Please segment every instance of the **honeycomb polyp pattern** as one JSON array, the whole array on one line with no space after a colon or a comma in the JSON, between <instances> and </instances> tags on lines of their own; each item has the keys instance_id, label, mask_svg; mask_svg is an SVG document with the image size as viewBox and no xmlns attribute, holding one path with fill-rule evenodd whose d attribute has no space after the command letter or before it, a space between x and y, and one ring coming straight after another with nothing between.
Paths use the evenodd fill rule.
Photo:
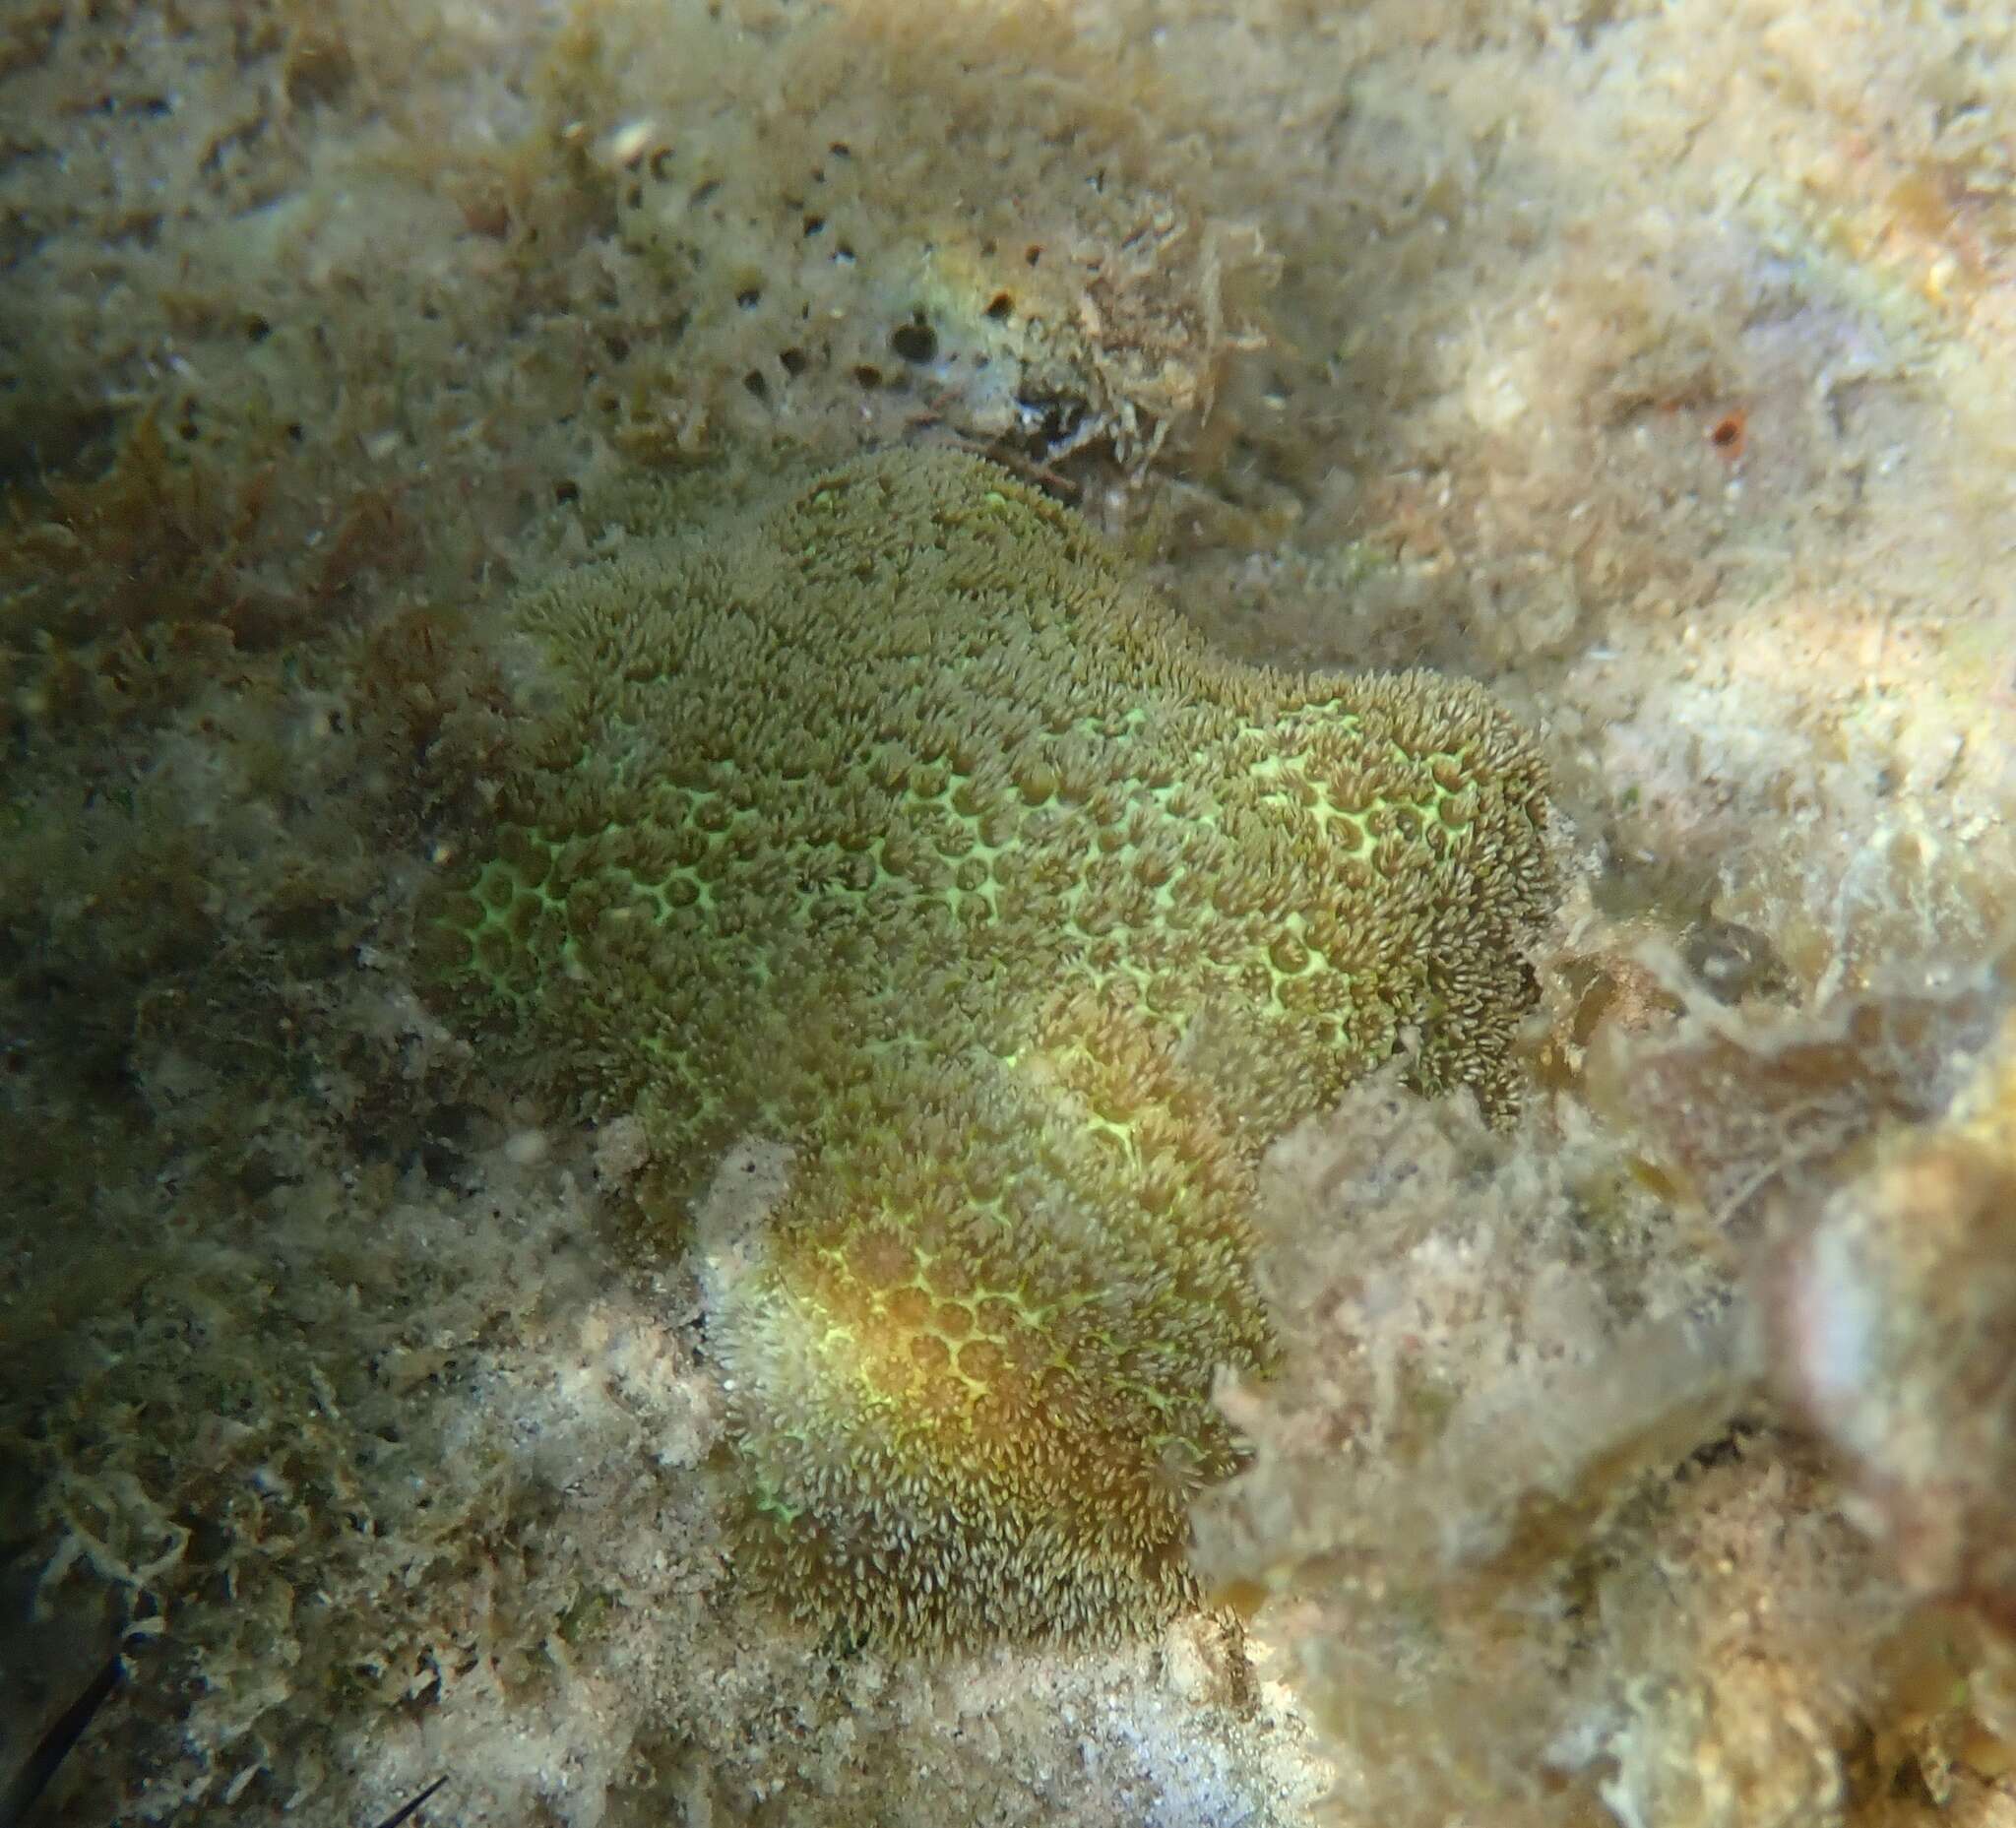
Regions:
<instances>
[{"instance_id":1,"label":"honeycomb polyp pattern","mask_svg":"<svg viewBox=\"0 0 2016 1828\"><path fill-rule=\"evenodd\" d=\"M1208 1397L1214 1366L1265 1364L1269 1331L1248 1276L1247 1211L1259 1149L1418 1032L1419 1081L1508 1103L1507 1040L1531 997L1523 951L1550 900L1542 769L1528 741L1479 688L1422 674L1361 679L1256 669L1216 657L1072 514L978 459L921 449L873 456L732 522L677 529L552 582L522 606L565 681L565 700L499 795L493 843L441 888L422 920L426 959L464 1016L595 1108L637 1109L674 1185L704 1176L724 1142L756 1131L793 1143L798 1166L764 1257L713 1323L735 1391L741 1565L801 1618L857 1637L929 1644L1112 1632L1162 1619L1194 1596L1183 1558L1188 1495L1233 1469L1237 1450Z\"/></svg>"}]
</instances>

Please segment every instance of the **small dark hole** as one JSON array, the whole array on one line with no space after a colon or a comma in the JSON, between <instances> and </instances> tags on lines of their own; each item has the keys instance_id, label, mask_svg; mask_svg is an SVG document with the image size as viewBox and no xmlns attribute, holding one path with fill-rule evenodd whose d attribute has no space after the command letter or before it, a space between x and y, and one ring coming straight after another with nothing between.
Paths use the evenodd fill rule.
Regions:
<instances>
[{"instance_id":1,"label":"small dark hole","mask_svg":"<svg viewBox=\"0 0 2016 1828\"><path fill-rule=\"evenodd\" d=\"M256 315L249 320L246 329L247 338L254 344L263 343L272 333L272 324L262 316Z\"/></svg>"},{"instance_id":2,"label":"small dark hole","mask_svg":"<svg viewBox=\"0 0 2016 1828\"><path fill-rule=\"evenodd\" d=\"M914 363L926 363L933 359L937 351L937 340L934 332L928 324L914 321L897 327L892 333L890 340L892 349L904 360Z\"/></svg>"},{"instance_id":3,"label":"small dark hole","mask_svg":"<svg viewBox=\"0 0 2016 1828\"><path fill-rule=\"evenodd\" d=\"M807 355L800 349L793 347L785 348L781 353L779 359L788 374L794 378L802 374L809 365Z\"/></svg>"},{"instance_id":4,"label":"small dark hole","mask_svg":"<svg viewBox=\"0 0 2016 1828\"><path fill-rule=\"evenodd\" d=\"M554 489L554 497L557 504L566 505L577 502L580 497L580 488L574 480L563 478L556 483Z\"/></svg>"},{"instance_id":5,"label":"small dark hole","mask_svg":"<svg viewBox=\"0 0 2016 1828\"><path fill-rule=\"evenodd\" d=\"M803 220L802 233L806 237L811 237L823 232L826 225L825 217L814 214L806 216Z\"/></svg>"},{"instance_id":6,"label":"small dark hole","mask_svg":"<svg viewBox=\"0 0 2016 1828\"><path fill-rule=\"evenodd\" d=\"M752 309L761 302L761 288L752 284L742 288L735 293L735 301L737 306L743 309Z\"/></svg>"},{"instance_id":7,"label":"small dark hole","mask_svg":"<svg viewBox=\"0 0 2016 1828\"><path fill-rule=\"evenodd\" d=\"M882 384L883 376L879 369L869 364L860 364L853 369L853 377L858 385L866 390L878 387Z\"/></svg>"},{"instance_id":8,"label":"small dark hole","mask_svg":"<svg viewBox=\"0 0 2016 1828\"><path fill-rule=\"evenodd\" d=\"M985 317L996 322L1007 319L1013 312L1013 298L1007 291L999 291L991 298L984 311Z\"/></svg>"},{"instance_id":9,"label":"small dark hole","mask_svg":"<svg viewBox=\"0 0 2016 1828\"><path fill-rule=\"evenodd\" d=\"M845 158L851 157L850 147L845 141L835 141L830 144L829 150L832 155L838 158Z\"/></svg>"},{"instance_id":10,"label":"small dark hole","mask_svg":"<svg viewBox=\"0 0 2016 1828\"><path fill-rule=\"evenodd\" d=\"M842 241L835 247L832 258L836 264L847 265L854 264L856 257L851 245Z\"/></svg>"},{"instance_id":11,"label":"small dark hole","mask_svg":"<svg viewBox=\"0 0 2016 1828\"><path fill-rule=\"evenodd\" d=\"M689 198L689 206L697 208L711 201L721 190L721 180L711 179L703 182L694 189Z\"/></svg>"},{"instance_id":12,"label":"small dark hole","mask_svg":"<svg viewBox=\"0 0 2016 1828\"><path fill-rule=\"evenodd\" d=\"M660 148L651 155L648 163L649 175L656 181L664 181L668 174L672 156L669 148Z\"/></svg>"},{"instance_id":13,"label":"small dark hole","mask_svg":"<svg viewBox=\"0 0 2016 1828\"><path fill-rule=\"evenodd\" d=\"M768 400L769 388L767 380L759 371L751 370L743 376L743 384L748 393L760 401Z\"/></svg>"},{"instance_id":14,"label":"small dark hole","mask_svg":"<svg viewBox=\"0 0 2016 1828\"><path fill-rule=\"evenodd\" d=\"M1040 260L1042 251L1039 245L1030 245L1025 252L1025 262L1029 267L1034 268L1038 266Z\"/></svg>"}]
</instances>

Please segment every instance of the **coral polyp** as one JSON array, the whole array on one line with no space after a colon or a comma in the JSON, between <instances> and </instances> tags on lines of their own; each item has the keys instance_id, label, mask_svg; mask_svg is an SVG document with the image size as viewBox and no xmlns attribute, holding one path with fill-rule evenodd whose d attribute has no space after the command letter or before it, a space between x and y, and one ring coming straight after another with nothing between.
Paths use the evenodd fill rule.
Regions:
<instances>
[{"instance_id":1,"label":"coral polyp","mask_svg":"<svg viewBox=\"0 0 2016 1828\"><path fill-rule=\"evenodd\" d=\"M734 1386L742 1566L803 1620L855 1637L922 1644L1115 1633L1167 1616L1195 1597L1185 1558L1187 1498L1235 1467L1238 1449L1209 1398L1215 1367L1265 1365L1270 1333L1248 1271L1247 1210L1260 1148L1417 1034L1418 1082L1508 1104L1507 1038L1531 998L1524 950L1550 898L1543 771L1531 744L1478 687L1418 674L1362 679L1257 669L1214 657L1077 517L986 463L944 451L873 456L750 511L650 538L533 595L523 616L559 667L564 701L499 796L495 842L444 888L424 921L426 956L462 1010L593 1106L641 1116L674 1189L693 1187L736 1136L769 1136L796 1149L795 1179L751 1267L726 1281L712 1330Z\"/></svg>"}]
</instances>

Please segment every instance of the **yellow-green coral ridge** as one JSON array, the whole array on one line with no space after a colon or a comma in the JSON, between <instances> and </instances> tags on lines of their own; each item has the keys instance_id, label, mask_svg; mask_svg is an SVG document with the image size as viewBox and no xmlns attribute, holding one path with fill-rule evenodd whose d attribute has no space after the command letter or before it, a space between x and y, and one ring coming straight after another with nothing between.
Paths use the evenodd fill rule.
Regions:
<instances>
[{"instance_id":1,"label":"yellow-green coral ridge","mask_svg":"<svg viewBox=\"0 0 2016 1828\"><path fill-rule=\"evenodd\" d=\"M797 1149L791 1192L713 1325L736 1392L742 1565L799 1616L852 1635L921 1644L1117 1631L1164 1618L1194 1596L1183 1558L1187 1495L1232 1469L1236 1449L1208 1398L1213 1366L1264 1363L1269 1332L1247 1273L1247 1206L1259 1148L1393 1050L1404 1026L1420 1033L1420 1080L1507 1100L1506 1041L1529 997L1522 949L1548 897L1542 772L1530 745L1480 689L1420 674L1359 679L1255 669L1212 656L1076 517L981 461L921 450L871 457L735 523L683 530L564 578L526 605L566 685L531 763L502 787L494 848L428 911L425 948L465 1009L602 1108L637 1109L662 1159L690 1185L736 1135L773 1135Z\"/></svg>"}]
</instances>

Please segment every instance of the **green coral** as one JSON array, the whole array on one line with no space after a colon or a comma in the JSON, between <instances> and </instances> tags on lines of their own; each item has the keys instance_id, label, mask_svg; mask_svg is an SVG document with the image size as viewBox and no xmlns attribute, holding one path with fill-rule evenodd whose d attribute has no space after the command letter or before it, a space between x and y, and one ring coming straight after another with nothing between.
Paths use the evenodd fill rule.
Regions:
<instances>
[{"instance_id":1,"label":"green coral","mask_svg":"<svg viewBox=\"0 0 2016 1828\"><path fill-rule=\"evenodd\" d=\"M735 1393L743 1564L799 1617L862 1637L930 1644L1124 1630L1168 1615L1195 1597L1184 1555L1188 1496L1234 1468L1237 1447L1209 1398L1214 1366L1265 1364L1270 1332L1248 1271L1247 1212L1258 1150L1418 1032L1424 1086L1470 1085L1492 1110L1512 1095L1505 1047L1531 993L1522 951L1550 898L1542 769L1526 739L1479 688L1418 674L1359 679L1257 669L1214 657L1078 518L985 463L944 451L873 456L750 514L643 540L534 595L523 611L565 682L529 762L501 785L494 846L442 890L423 926L429 958L461 1008L599 1107L637 1110L673 1178L692 1185L736 1135L770 1134L797 1147L793 1188L714 1324Z\"/></svg>"}]
</instances>

